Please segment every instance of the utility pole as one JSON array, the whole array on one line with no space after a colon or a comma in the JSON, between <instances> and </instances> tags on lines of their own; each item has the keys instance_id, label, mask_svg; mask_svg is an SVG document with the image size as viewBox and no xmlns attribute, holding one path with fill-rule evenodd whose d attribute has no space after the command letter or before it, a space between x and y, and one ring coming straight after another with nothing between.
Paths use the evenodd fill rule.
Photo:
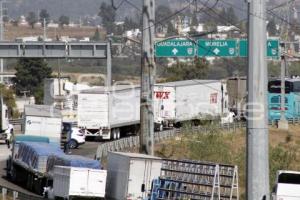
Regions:
<instances>
[{"instance_id":1,"label":"utility pole","mask_svg":"<svg viewBox=\"0 0 300 200\"><path fill-rule=\"evenodd\" d=\"M107 69L106 84L107 89L110 90L111 86L112 69L112 60L111 45L111 40L109 37L109 41L107 43Z\"/></svg>"},{"instance_id":2,"label":"utility pole","mask_svg":"<svg viewBox=\"0 0 300 200\"><path fill-rule=\"evenodd\" d=\"M155 4L154 0L143 0L143 22L142 41L141 64L141 85L140 118L141 122L140 147L140 153L152 155L154 154L154 138L154 126L153 103L153 89L155 81L155 77L156 69L154 58L154 41L155 19Z\"/></svg>"},{"instance_id":3,"label":"utility pole","mask_svg":"<svg viewBox=\"0 0 300 200\"><path fill-rule=\"evenodd\" d=\"M247 200L269 200L269 161L268 150L269 146L267 104L267 83L268 79L267 74L266 47L267 40L266 39L266 0L248 0L248 19L249 17L248 28L249 53L248 62L248 85L247 124Z\"/></svg>"},{"instance_id":4,"label":"utility pole","mask_svg":"<svg viewBox=\"0 0 300 200\"><path fill-rule=\"evenodd\" d=\"M288 121L286 120L285 113L285 77L286 63L285 48L285 44L283 43L281 43L282 52L281 59L281 99L280 97L281 101L280 100L281 104L280 106L281 110L281 117L278 123L278 128L282 130L288 130Z\"/></svg>"},{"instance_id":5,"label":"utility pole","mask_svg":"<svg viewBox=\"0 0 300 200\"><path fill-rule=\"evenodd\" d=\"M3 22L4 24L3 19L3 7L4 1L2 0L0 2L0 41L3 41L4 37L4 27ZM0 59L0 70L2 75L0 77L0 81L3 85L3 81L5 80L3 80L4 64L4 60L2 59Z\"/></svg>"},{"instance_id":6,"label":"utility pole","mask_svg":"<svg viewBox=\"0 0 300 200\"><path fill-rule=\"evenodd\" d=\"M45 42L47 38L47 32L46 34L47 28L46 20L47 19L43 18L43 29L44 27L43 34L43 38Z\"/></svg>"}]
</instances>

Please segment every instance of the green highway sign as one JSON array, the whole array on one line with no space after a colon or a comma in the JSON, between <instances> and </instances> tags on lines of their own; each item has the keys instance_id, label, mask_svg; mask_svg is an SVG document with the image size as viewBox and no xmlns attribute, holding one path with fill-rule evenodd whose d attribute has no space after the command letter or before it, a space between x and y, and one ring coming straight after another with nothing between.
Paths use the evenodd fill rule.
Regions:
<instances>
[{"instance_id":1,"label":"green highway sign","mask_svg":"<svg viewBox=\"0 0 300 200\"><path fill-rule=\"evenodd\" d=\"M247 57L248 55L248 41L246 40L240 40L239 45L239 56L242 57Z\"/></svg>"},{"instance_id":2,"label":"green highway sign","mask_svg":"<svg viewBox=\"0 0 300 200\"><path fill-rule=\"evenodd\" d=\"M267 41L267 56L270 57L275 58L279 58L280 54L279 53L279 47L280 43L279 40L276 40L272 39ZM247 57L248 55L248 41L246 40L240 40L239 45L239 56L242 57Z\"/></svg>"},{"instance_id":3,"label":"green highway sign","mask_svg":"<svg viewBox=\"0 0 300 200\"><path fill-rule=\"evenodd\" d=\"M171 39L163 41L157 42L156 41L155 48L155 56L158 57L194 57L195 55L195 44L193 41L185 39Z\"/></svg>"},{"instance_id":4,"label":"green highway sign","mask_svg":"<svg viewBox=\"0 0 300 200\"><path fill-rule=\"evenodd\" d=\"M278 58L280 56L279 51L279 44L280 46L279 40L268 40L267 43L267 56L270 57Z\"/></svg>"},{"instance_id":5,"label":"green highway sign","mask_svg":"<svg viewBox=\"0 0 300 200\"><path fill-rule=\"evenodd\" d=\"M216 57L214 56L221 57L232 57L237 56L237 41L235 40L211 40L207 39L209 40L198 40L198 51L197 55L200 57Z\"/></svg>"}]
</instances>

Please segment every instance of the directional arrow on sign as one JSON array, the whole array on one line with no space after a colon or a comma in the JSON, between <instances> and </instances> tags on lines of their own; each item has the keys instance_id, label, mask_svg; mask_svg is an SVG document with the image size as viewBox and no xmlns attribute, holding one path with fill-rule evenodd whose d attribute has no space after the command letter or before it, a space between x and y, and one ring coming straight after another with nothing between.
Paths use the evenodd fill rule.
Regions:
<instances>
[{"instance_id":1,"label":"directional arrow on sign","mask_svg":"<svg viewBox=\"0 0 300 200\"><path fill-rule=\"evenodd\" d=\"M220 51L218 48L214 49L213 53L214 52L217 56L220 52Z\"/></svg>"},{"instance_id":2,"label":"directional arrow on sign","mask_svg":"<svg viewBox=\"0 0 300 200\"><path fill-rule=\"evenodd\" d=\"M172 51L175 56L178 52L178 51L175 47Z\"/></svg>"}]
</instances>

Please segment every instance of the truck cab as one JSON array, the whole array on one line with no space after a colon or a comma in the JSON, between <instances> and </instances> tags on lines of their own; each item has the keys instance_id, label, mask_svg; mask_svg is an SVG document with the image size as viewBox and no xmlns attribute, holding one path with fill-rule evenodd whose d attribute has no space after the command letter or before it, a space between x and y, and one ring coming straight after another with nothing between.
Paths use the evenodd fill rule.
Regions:
<instances>
[{"instance_id":1,"label":"truck cab","mask_svg":"<svg viewBox=\"0 0 300 200\"><path fill-rule=\"evenodd\" d=\"M276 182L273 190L272 197L273 200L299 200L300 198L300 172L295 171L291 171L279 170L277 173Z\"/></svg>"}]
</instances>

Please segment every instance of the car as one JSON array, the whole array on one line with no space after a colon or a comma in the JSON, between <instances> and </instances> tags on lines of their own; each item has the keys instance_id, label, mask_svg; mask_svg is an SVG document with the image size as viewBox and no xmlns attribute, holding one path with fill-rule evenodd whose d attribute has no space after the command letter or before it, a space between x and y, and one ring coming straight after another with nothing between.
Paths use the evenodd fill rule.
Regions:
<instances>
[{"instance_id":1,"label":"car","mask_svg":"<svg viewBox=\"0 0 300 200\"><path fill-rule=\"evenodd\" d=\"M225 113L221 118L221 124L229 124L234 122L235 117L235 113L231 112L227 113Z\"/></svg>"},{"instance_id":2,"label":"car","mask_svg":"<svg viewBox=\"0 0 300 200\"><path fill-rule=\"evenodd\" d=\"M71 123L67 122L64 122L63 124L63 128L62 132L67 135L68 145L69 148L71 149L78 148L80 144L81 145L85 143L85 133L83 129L76 127Z\"/></svg>"},{"instance_id":3,"label":"car","mask_svg":"<svg viewBox=\"0 0 300 200\"><path fill-rule=\"evenodd\" d=\"M81 129L77 127L72 127L71 140L67 143L69 144L69 148L74 149L74 148L78 148L78 146L83 145L85 142L85 135L84 130Z\"/></svg>"}]
</instances>

